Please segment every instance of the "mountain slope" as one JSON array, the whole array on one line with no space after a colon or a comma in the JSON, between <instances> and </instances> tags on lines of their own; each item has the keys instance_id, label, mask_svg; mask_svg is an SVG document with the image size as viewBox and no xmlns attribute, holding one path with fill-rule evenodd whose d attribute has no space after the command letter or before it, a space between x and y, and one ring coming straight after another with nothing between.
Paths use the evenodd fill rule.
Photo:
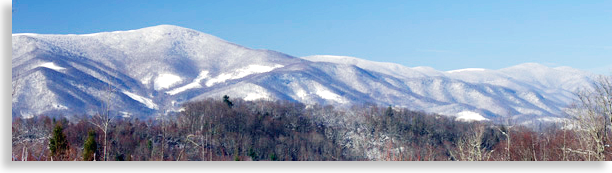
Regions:
<instances>
[{"instance_id":1,"label":"mountain slope","mask_svg":"<svg viewBox=\"0 0 612 173\"><path fill-rule=\"evenodd\" d=\"M13 34L13 80L19 83L13 100L14 114L31 115L38 114L58 109L48 105L57 105L68 108L65 114L75 113L98 112L109 99L119 103L109 105L116 110L123 110L136 114L151 114L160 110L173 107L170 95L190 90L213 87L226 81L242 78L251 74L260 73L289 64L305 61L281 53L265 50L254 50L242 47L194 30L168 25L162 25L136 30L80 35ZM50 88L57 85L60 90L67 90L64 95ZM35 96L47 95L49 100L37 100ZM36 102L45 106L32 106L31 102ZM208 78L207 83L199 83L203 78ZM140 107L144 109L129 111L134 107ZM30 89L32 85L38 87L34 90ZM40 70L45 73L33 73Z\"/></svg>"},{"instance_id":2,"label":"mountain slope","mask_svg":"<svg viewBox=\"0 0 612 173\"><path fill-rule=\"evenodd\" d=\"M552 68L534 63L526 63L498 70L480 69L476 68L462 69L444 72L438 71L425 67L419 67L411 68L391 63L373 62L356 58L324 55L301 57L305 59L320 62L331 62L345 64L353 64L368 70L391 75L405 82L415 93L441 101L452 103L463 103L490 111L497 115L561 115L563 109L575 99L574 93L579 89L590 87L593 75L589 73L568 67L562 67ZM429 109L433 112L444 112L443 110Z\"/></svg>"},{"instance_id":3,"label":"mountain slope","mask_svg":"<svg viewBox=\"0 0 612 173\"><path fill-rule=\"evenodd\" d=\"M288 100L311 104L328 104L343 107L359 104L391 105L455 116L474 117L493 120L508 116L519 119L530 119L561 115L564 107L573 100L572 92L590 81L590 74L566 67L551 68L535 64L525 64L498 70L468 69L445 72L428 67L407 67L397 64L376 62L350 57L321 55L297 58L274 51L249 49L194 30L168 25L162 25L135 30L75 35L12 34L13 55L12 60L13 83L17 85L13 99L13 116L29 117L41 114L91 114L101 112L108 106L118 115L150 116L179 110L181 103L208 98L219 98L223 95L250 100Z\"/></svg>"}]
</instances>

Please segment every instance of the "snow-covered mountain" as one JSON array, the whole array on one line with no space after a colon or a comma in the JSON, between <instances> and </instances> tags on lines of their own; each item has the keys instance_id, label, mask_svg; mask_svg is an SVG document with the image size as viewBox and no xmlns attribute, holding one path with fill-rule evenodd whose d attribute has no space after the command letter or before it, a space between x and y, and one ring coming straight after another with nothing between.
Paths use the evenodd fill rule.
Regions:
<instances>
[{"instance_id":1,"label":"snow-covered mountain","mask_svg":"<svg viewBox=\"0 0 612 173\"><path fill-rule=\"evenodd\" d=\"M306 104L330 104L340 107L366 103L397 106L460 117L462 119L489 119L494 120L498 117L511 117L521 119L541 118L562 115L562 109L572 102L572 92L581 87L586 87L591 80L589 73L567 67L550 68L542 65L529 63L498 70L476 69L466 69L444 72L428 67L407 67L397 64L376 62L350 57L320 55L298 58L274 51L249 49L194 30L168 25L162 25L135 30L73 35L12 34L12 81L15 91L12 101L13 116L29 117L41 114L91 114L103 111L106 104L119 115L149 116L171 111L177 111L184 102L212 97L219 98L223 95L248 100L288 100L302 102Z\"/></svg>"},{"instance_id":2,"label":"snow-covered mountain","mask_svg":"<svg viewBox=\"0 0 612 173\"><path fill-rule=\"evenodd\" d=\"M16 94L13 98L13 114L28 116L54 111L69 113L79 113L86 110L90 113L99 111L100 107L110 100L112 109L134 114L152 114L162 110L172 109L177 101L184 101L217 87L222 86L226 82L256 73L264 73L283 66L304 61L281 53L265 50L254 50L242 47L194 30L168 25L163 25L136 30L82 35L59 35L13 34L13 82L18 82Z\"/></svg>"},{"instance_id":3,"label":"snow-covered mountain","mask_svg":"<svg viewBox=\"0 0 612 173\"><path fill-rule=\"evenodd\" d=\"M593 74L568 67L560 67L552 68L534 63L526 63L498 70L475 68L462 69L449 71L440 71L427 67L417 67L411 68L392 63L385 63L375 62L349 57L322 55L303 57L301 58L315 62L329 62L354 65L364 69L389 75L401 80L405 86L415 93L422 96L446 103L440 106L425 106L418 108L426 111L459 116L468 113L472 114L476 113L482 116L492 118L497 116L530 119L534 118L538 119L547 116L559 116L563 114L563 109L573 102L575 98L574 92L579 89L589 87L592 82Z\"/></svg>"}]
</instances>

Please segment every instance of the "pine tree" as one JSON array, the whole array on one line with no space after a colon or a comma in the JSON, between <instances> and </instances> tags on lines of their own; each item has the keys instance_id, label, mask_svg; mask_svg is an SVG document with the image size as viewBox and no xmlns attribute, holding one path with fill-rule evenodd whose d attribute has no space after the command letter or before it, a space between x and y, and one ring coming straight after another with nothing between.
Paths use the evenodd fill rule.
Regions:
<instances>
[{"instance_id":1,"label":"pine tree","mask_svg":"<svg viewBox=\"0 0 612 173\"><path fill-rule=\"evenodd\" d=\"M229 108L232 108L233 107L233 103L229 100L229 96L225 95L223 97L223 102L227 104Z\"/></svg>"},{"instance_id":2,"label":"pine tree","mask_svg":"<svg viewBox=\"0 0 612 173\"><path fill-rule=\"evenodd\" d=\"M386 115L390 117L392 117L394 114L393 108L390 106L386 109L385 114Z\"/></svg>"},{"instance_id":3,"label":"pine tree","mask_svg":"<svg viewBox=\"0 0 612 173\"><path fill-rule=\"evenodd\" d=\"M66 135L63 133L63 129L62 125L58 123L53 130L52 135L52 136L49 141L49 148L51 152L51 156L56 159L54 160L65 160L67 157L67 152L69 148L69 143L68 143Z\"/></svg>"},{"instance_id":4,"label":"pine tree","mask_svg":"<svg viewBox=\"0 0 612 173\"><path fill-rule=\"evenodd\" d=\"M95 139L96 134L95 131L91 130L88 133L88 137L85 142L83 148L84 148L83 155L83 160L90 161L94 160L94 153L98 152L97 151L97 143Z\"/></svg>"},{"instance_id":5,"label":"pine tree","mask_svg":"<svg viewBox=\"0 0 612 173\"><path fill-rule=\"evenodd\" d=\"M269 157L271 161L277 161L278 159L278 158L275 153L271 153L270 155L269 153Z\"/></svg>"},{"instance_id":6,"label":"pine tree","mask_svg":"<svg viewBox=\"0 0 612 173\"><path fill-rule=\"evenodd\" d=\"M248 156L250 156L253 161L258 161L258 158L257 153L252 149L254 148L249 148L248 152Z\"/></svg>"}]
</instances>

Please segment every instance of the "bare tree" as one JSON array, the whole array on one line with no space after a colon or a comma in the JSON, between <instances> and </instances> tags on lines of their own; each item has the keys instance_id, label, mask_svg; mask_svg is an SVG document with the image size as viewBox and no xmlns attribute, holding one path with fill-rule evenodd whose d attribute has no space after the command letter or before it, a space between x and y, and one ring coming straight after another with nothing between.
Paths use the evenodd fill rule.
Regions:
<instances>
[{"instance_id":1,"label":"bare tree","mask_svg":"<svg viewBox=\"0 0 612 173\"><path fill-rule=\"evenodd\" d=\"M161 112L160 116L161 120L161 137L162 135L160 150L161 150L160 159L162 161L164 161L164 152L165 148L164 145L166 142L166 136L167 124L166 119L167 113L164 109L164 111L159 111Z\"/></svg>"},{"instance_id":2,"label":"bare tree","mask_svg":"<svg viewBox=\"0 0 612 173\"><path fill-rule=\"evenodd\" d=\"M104 135L103 160L107 162L107 156L108 156L107 152L108 140L108 128L112 120L113 116L110 115L111 107L111 101L112 93L116 91L111 85L110 81L109 79L108 84L106 91L106 98L104 106L104 110L100 113L94 115L90 121L90 123L94 125L100 129L103 133Z\"/></svg>"},{"instance_id":3,"label":"bare tree","mask_svg":"<svg viewBox=\"0 0 612 173\"><path fill-rule=\"evenodd\" d=\"M456 160L465 161L484 161L489 160L493 151L487 151L485 148L481 147L483 136L485 130L485 126L481 124L472 124L470 128L469 127L469 132L464 135L460 137L456 144L457 150L458 155L451 153L454 151L450 151L452 156L459 156Z\"/></svg>"},{"instance_id":4,"label":"bare tree","mask_svg":"<svg viewBox=\"0 0 612 173\"><path fill-rule=\"evenodd\" d=\"M482 156L484 152L484 150L481 146L482 142L482 138L484 130L484 126L478 126L473 129L475 133L470 133L461 140L459 141L464 141L467 145L468 153L469 153L467 158L471 161L479 161L483 160Z\"/></svg>"},{"instance_id":5,"label":"bare tree","mask_svg":"<svg viewBox=\"0 0 612 173\"><path fill-rule=\"evenodd\" d=\"M508 161L512 159L511 154L511 137L512 127L516 124L515 120L514 120L509 117L505 117L503 121L505 121L505 126L499 126L498 125L497 130L501 132L501 134L505 136L506 138L506 160Z\"/></svg>"},{"instance_id":6,"label":"bare tree","mask_svg":"<svg viewBox=\"0 0 612 173\"><path fill-rule=\"evenodd\" d=\"M503 135L506 137L506 142L507 142L506 146L506 150L507 154L506 159L507 161L511 160L511 154L510 149L511 145L510 130L511 130L509 125L505 130L504 132L504 129L498 128L498 129L502 134Z\"/></svg>"},{"instance_id":7,"label":"bare tree","mask_svg":"<svg viewBox=\"0 0 612 173\"><path fill-rule=\"evenodd\" d=\"M583 153L587 156L587 160L591 160L591 156L598 160L607 160L605 152L606 148L610 146L608 137L608 133L610 130L610 124L612 113L612 81L610 76L599 76L593 84L591 89L584 89L578 92L577 95L580 101L571 112L576 120L574 124L577 132L583 135L585 150L573 150L571 151Z\"/></svg>"}]
</instances>

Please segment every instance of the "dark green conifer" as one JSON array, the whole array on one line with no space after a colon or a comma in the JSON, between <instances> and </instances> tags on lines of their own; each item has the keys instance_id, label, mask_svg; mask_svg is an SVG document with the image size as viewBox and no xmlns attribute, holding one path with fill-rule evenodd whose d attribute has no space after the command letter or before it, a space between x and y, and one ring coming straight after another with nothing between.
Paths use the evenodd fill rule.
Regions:
<instances>
[{"instance_id":1,"label":"dark green conifer","mask_svg":"<svg viewBox=\"0 0 612 173\"><path fill-rule=\"evenodd\" d=\"M67 157L67 152L69 148L69 144L66 136L63 132L63 128L61 124L57 123L52 132L52 135L49 141L49 148L51 152L51 156L57 160L65 160Z\"/></svg>"},{"instance_id":2,"label":"dark green conifer","mask_svg":"<svg viewBox=\"0 0 612 173\"><path fill-rule=\"evenodd\" d=\"M229 100L229 96L225 95L223 97L223 102L227 104L229 108L232 108L233 107L233 103Z\"/></svg>"},{"instance_id":3,"label":"dark green conifer","mask_svg":"<svg viewBox=\"0 0 612 173\"><path fill-rule=\"evenodd\" d=\"M83 160L87 161L91 161L95 159L94 157L96 152L97 152L97 143L95 139L96 133L95 135L95 131L91 130L88 133L88 137L85 142L83 148L84 148L83 155Z\"/></svg>"},{"instance_id":4,"label":"dark green conifer","mask_svg":"<svg viewBox=\"0 0 612 173\"><path fill-rule=\"evenodd\" d=\"M385 112L385 116L386 115L390 117L392 117L394 114L394 112L391 106L389 106Z\"/></svg>"}]
</instances>

